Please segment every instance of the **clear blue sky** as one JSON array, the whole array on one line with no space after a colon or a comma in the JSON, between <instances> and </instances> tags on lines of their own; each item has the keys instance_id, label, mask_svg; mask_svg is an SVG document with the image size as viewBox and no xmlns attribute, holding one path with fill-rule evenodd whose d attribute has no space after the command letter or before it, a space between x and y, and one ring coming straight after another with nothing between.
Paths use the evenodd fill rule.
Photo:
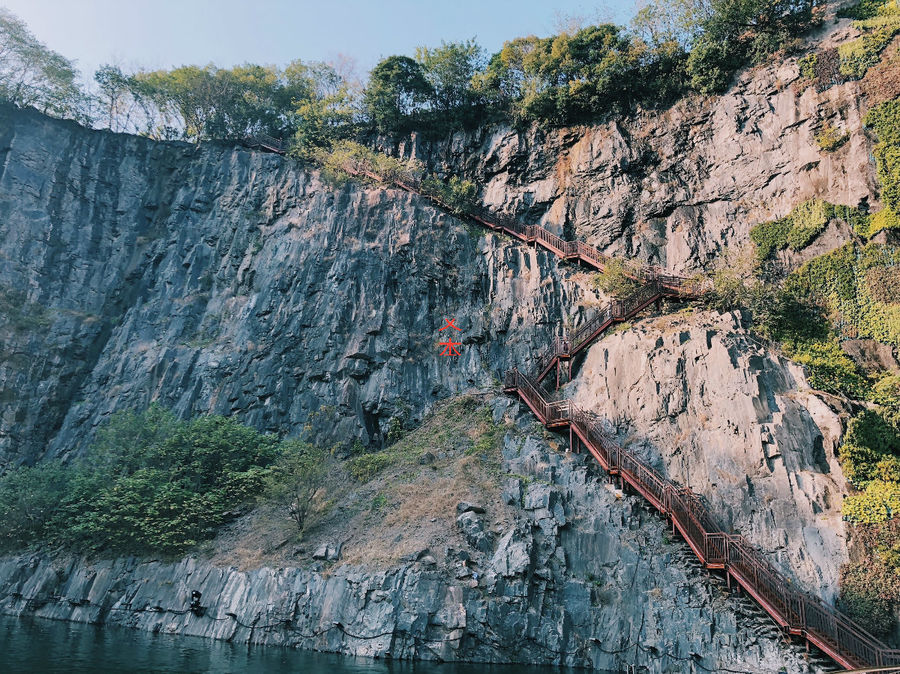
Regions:
<instances>
[{"instance_id":1,"label":"clear blue sky","mask_svg":"<svg viewBox=\"0 0 900 674\"><path fill-rule=\"evenodd\" d=\"M282 65L294 59L331 60L341 54L354 58L362 75L382 57L395 54L413 55L416 47L475 37L490 52L497 51L505 40L532 34L544 36L554 33L563 18L582 17L591 22L602 20L626 23L636 9L633 0L191 0L0 0L4 5L26 22L39 40L70 59L75 59L84 74L90 74L101 63L114 62L127 66L157 68L213 62L224 67L245 62Z\"/></svg>"}]
</instances>

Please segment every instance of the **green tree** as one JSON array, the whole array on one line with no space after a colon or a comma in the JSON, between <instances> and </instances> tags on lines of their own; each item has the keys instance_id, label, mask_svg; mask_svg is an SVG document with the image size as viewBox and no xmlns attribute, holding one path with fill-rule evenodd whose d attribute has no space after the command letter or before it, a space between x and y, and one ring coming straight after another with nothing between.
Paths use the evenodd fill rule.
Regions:
<instances>
[{"instance_id":1,"label":"green tree","mask_svg":"<svg viewBox=\"0 0 900 674\"><path fill-rule=\"evenodd\" d=\"M365 106L372 124L380 133L395 133L404 129L408 118L431 96L432 90L421 65L411 58L403 56L391 56L381 61L371 72L368 86L365 91Z\"/></svg>"},{"instance_id":2,"label":"green tree","mask_svg":"<svg viewBox=\"0 0 900 674\"><path fill-rule=\"evenodd\" d=\"M78 73L72 61L49 49L29 31L26 24L5 8L0 8L0 98L19 106L32 106L43 112L54 116L71 118L86 123L90 121L86 105L86 98L77 83Z\"/></svg>"},{"instance_id":3,"label":"green tree","mask_svg":"<svg viewBox=\"0 0 900 674\"><path fill-rule=\"evenodd\" d=\"M316 494L319 490L328 471L330 457L322 450L298 440L284 442L282 454L267 480L266 492L269 497L284 505L290 517L301 532L304 528Z\"/></svg>"},{"instance_id":4,"label":"green tree","mask_svg":"<svg viewBox=\"0 0 900 674\"><path fill-rule=\"evenodd\" d=\"M485 68L486 58L484 50L473 39L462 42L443 43L437 48L419 47L416 52L416 59L421 65L424 71L424 75L430 86L429 99L433 109L446 113L455 112L459 117L478 100L477 92L472 85L473 78Z\"/></svg>"}]
</instances>

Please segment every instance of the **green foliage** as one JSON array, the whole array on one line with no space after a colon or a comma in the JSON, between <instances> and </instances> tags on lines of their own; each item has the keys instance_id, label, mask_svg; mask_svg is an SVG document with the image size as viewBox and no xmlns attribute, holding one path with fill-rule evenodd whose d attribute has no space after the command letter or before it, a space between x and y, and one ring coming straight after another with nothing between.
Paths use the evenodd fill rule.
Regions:
<instances>
[{"instance_id":1,"label":"green foliage","mask_svg":"<svg viewBox=\"0 0 900 674\"><path fill-rule=\"evenodd\" d=\"M265 477L265 493L268 498L286 506L289 515L300 531L304 529L315 497L328 471L330 456L324 451L300 440L283 441L279 458Z\"/></svg>"},{"instance_id":2,"label":"green foliage","mask_svg":"<svg viewBox=\"0 0 900 674\"><path fill-rule=\"evenodd\" d=\"M351 458L347 463L347 469L350 475L356 480L360 482L366 482L370 480L392 463L392 453L385 451L370 453Z\"/></svg>"},{"instance_id":3,"label":"green foliage","mask_svg":"<svg viewBox=\"0 0 900 674\"><path fill-rule=\"evenodd\" d=\"M365 146L349 140L335 142L330 149L318 149L314 155L316 160L322 167L327 177L336 180L343 180L349 175L358 175L384 181L414 181L421 173L421 166L414 161L405 162L370 149Z\"/></svg>"},{"instance_id":4,"label":"green foliage","mask_svg":"<svg viewBox=\"0 0 900 674\"><path fill-rule=\"evenodd\" d=\"M365 105L372 124L379 132L392 134L400 132L409 128L411 114L434 93L421 65L411 58L404 56L390 56L377 64L370 74L369 82L365 92Z\"/></svg>"},{"instance_id":5,"label":"green foliage","mask_svg":"<svg viewBox=\"0 0 900 674\"><path fill-rule=\"evenodd\" d=\"M49 115L74 119L86 123L90 121L87 109L87 98L77 84L78 73L73 62L47 47L35 38L24 23L6 8L0 8L0 99L21 106L32 106Z\"/></svg>"},{"instance_id":6,"label":"green foliage","mask_svg":"<svg viewBox=\"0 0 900 674\"><path fill-rule=\"evenodd\" d=\"M861 2L851 6L838 9L837 16L841 18L849 18L857 20L871 19L886 11L890 11L892 5L896 6L896 0L861 0Z\"/></svg>"},{"instance_id":7,"label":"green foliage","mask_svg":"<svg viewBox=\"0 0 900 674\"><path fill-rule=\"evenodd\" d=\"M790 275L787 281L788 290L802 300L826 307L834 324L854 336L869 337L895 346L900 345L900 306L880 301L873 296L868 279L869 270L886 268L893 269L900 264L900 250L893 246L870 243L863 246L850 243L834 251L812 260Z\"/></svg>"},{"instance_id":8,"label":"green foliage","mask_svg":"<svg viewBox=\"0 0 900 674\"><path fill-rule=\"evenodd\" d=\"M709 94L719 93L727 89L734 72L741 62L741 57L736 44L727 40L717 40L704 34L697 42L689 54L687 61L687 72L690 78L690 86L700 93Z\"/></svg>"},{"instance_id":9,"label":"green foliage","mask_svg":"<svg viewBox=\"0 0 900 674\"><path fill-rule=\"evenodd\" d=\"M900 31L900 25L886 26L872 32L868 33L853 41L840 45L838 49L840 60L840 72L849 78L856 79L862 78L868 69L878 63L881 52L888 46L896 33Z\"/></svg>"},{"instance_id":10,"label":"green foliage","mask_svg":"<svg viewBox=\"0 0 900 674\"><path fill-rule=\"evenodd\" d=\"M900 455L900 431L883 413L873 410L865 410L850 421L839 454L846 478L859 488L865 488L870 482L891 473L890 463L880 464L883 460Z\"/></svg>"},{"instance_id":11,"label":"green foliage","mask_svg":"<svg viewBox=\"0 0 900 674\"><path fill-rule=\"evenodd\" d=\"M883 103L870 109L864 119L865 125L873 129L879 140L874 149L877 166L877 171L882 190L881 199L886 208L873 216L866 233L869 237L884 229L900 229L900 98Z\"/></svg>"},{"instance_id":12,"label":"green foliage","mask_svg":"<svg viewBox=\"0 0 900 674\"><path fill-rule=\"evenodd\" d=\"M900 215L889 208L885 208L880 211L872 215L855 228L856 233L860 236L866 239L870 239L881 231L886 230L896 230L900 229Z\"/></svg>"},{"instance_id":13,"label":"green foliage","mask_svg":"<svg viewBox=\"0 0 900 674\"><path fill-rule=\"evenodd\" d=\"M811 243L825 228L831 219L837 217L854 221L860 218L859 211L850 207L835 206L818 198L800 204L782 219L756 225L751 229L750 236L756 246L759 257L764 260L772 256L775 252L789 247L793 250L801 250Z\"/></svg>"},{"instance_id":14,"label":"green foliage","mask_svg":"<svg viewBox=\"0 0 900 674\"><path fill-rule=\"evenodd\" d=\"M866 487L863 493L849 496L843 502L842 512L845 518L852 523L875 524L883 522L900 515L900 483L891 481L873 480Z\"/></svg>"},{"instance_id":15,"label":"green foliage","mask_svg":"<svg viewBox=\"0 0 900 674\"><path fill-rule=\"evenodd\" d=\"M814 136L817 144L822 151L829 152L834 151L844 145L849 138L849 134L841 131L829 124L825 124L821 130Z\"/></svg>"},{"instance_id":16,"label":"green foliage","mask_svg":"<svg viewBox=\"0 0 900 674\"><path fill-rule=\"evenodd\" d=\"M882 637L892 633L895 624L893 604L898 599L895 592L890 588L900 585L896 567L891 568L871 557L862 562L856 562L846 565L842 569L840 578L841 594L840 608L846 612L856 623L875 636Z\"/></svg>"},{"instance_id":17,"label":"green foliage","mask_svg":"<svg viewBox=\"0 0 900 674\"><path fill-rule=\"evenodd\" d=\"M419 47L416 52L416 60L421 64L424 76L430 85L427 95L429 107L440 114L449 124L451 128L457 123L467 121L467 116L475 110L475 106L481 99L473 83L473 79L485 69L486 57L484 50L473 39L462 42L443 43L438 48Z\"/></svg>"},{"instance_id":18,"label":"green foliage","mask_svg":"<svg viewBox=\"0 0 900 674\"><path fill-rule=\"evenodd\" d=\"M816 78L816 68L819 58L817 53L811 53L799 59L798 63L800 74L804 79L813 80Z\"/></svg>"},{"instance_id":19,"label":"green foliage","mask_svg":"<svg viewBox=\"0 0 900 674\"><path fill-rule=\"evenodd\" d=\"M422 192L435 198L450 211L458 215L472 212L477 207L477 186L472 182L453 175L447 183L433 175L422 181Z\"/></svg>"},{"instance_id":20,"label":"green foliage","mask_svg":"<svg viewBox=\"0 0 900 674\"><path fill-rule=\"evenodd\" d=\"M282 450L276 437L261 434L230 419L218 416L198 417L190 421L179 421L170 413L154 405L142 414L124 412L113 416L83 460L64 467L55 462L16 469L0 479L0 536L6 548L19 548L38 543L59 545L80 551L177 554L214 535L216 528L228 519L229 513L261 492L268 473Z\"/></svg>"},{"instance_id":21,"label":"green foliage","mask_svg":"<svg viewBox=\"0 0 900 674\"><path fill-rule=\"evenodd\" d=\"M853 361L841 348L839 343L833 339L792 339L789 332L781 333L786 354L793 360L807 367L810 385L815 389L857 398L864 397L867 389L867 382Z\"/></svg>"},{"instance_id":22,"label":"green foliage","mask_svg":"<svg viewBox=\"0 0 900 674\"><path fill-rule=\"evenodd\" d=\"M627 296L638 288L639 284L633 277L634 271L624 262L617 259L609 261L603 271L593 276L592 285L606 294L619 298Z\"/></svg>"}]
</instances>

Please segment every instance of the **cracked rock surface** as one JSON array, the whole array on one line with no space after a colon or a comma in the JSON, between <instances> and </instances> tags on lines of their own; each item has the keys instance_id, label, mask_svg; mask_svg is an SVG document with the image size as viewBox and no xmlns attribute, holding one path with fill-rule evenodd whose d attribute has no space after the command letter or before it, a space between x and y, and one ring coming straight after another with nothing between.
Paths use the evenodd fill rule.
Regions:
<instances>
[{"instance_id":1,"label":"cracked rock surface","mask_svg":"<svg viewBox=\"0 0 900 674\"><path fill-rule=\"evenodd\" d=\"M309 569L264 567L249 571L214 567L193 557L172 564L131 558L96 562L32 555L0 559L0 612L16 615L31 615L99 624L120 624L148 631L201 636L244 642L298 647L368 656L486 662L565 664L619 672L629 665L645 666L648 672L697 672L718 667L750 672L773 672L785 665L790 672L819 672L831 669L822 658L807 659L800 643L786 644L770 620L747 597L728 596L724 581L701 570L684 542L671 539L667 525L637 497L620 495L584 456L555 452L536 436L510 430L504 439L502 466L524 489L512 518L490 549L447 550L440 565L428 554L386 570L337 564L324 573ZM507 399L497 399L495 410L530 427L530 412ZM192 590L202 591L203 616L188 611Z\"/></svg>"}]
</instances>

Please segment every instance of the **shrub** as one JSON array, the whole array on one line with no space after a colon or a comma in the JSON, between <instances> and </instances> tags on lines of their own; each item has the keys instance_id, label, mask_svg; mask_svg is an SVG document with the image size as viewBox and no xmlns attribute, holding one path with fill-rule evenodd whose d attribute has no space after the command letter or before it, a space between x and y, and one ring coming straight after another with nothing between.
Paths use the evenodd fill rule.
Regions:
<instances>
[{"instance_id":1,"label":"shrub","mask_svg":"<svg viewBox=\"0 0 900 674\"><path fill-rule=\"evenodd\" d=\"M282 450L277 439L221 416L206 416L179 422L172 414L153 405L141 414L126 412L114 415L83 459L65 468L55 463L13 470L0 480L0 537L11 549L35 543L50 543L81 551L176 554L214 535L216 530L241 505L261 492L265 477Z\"/></svg>"},{"instance_id":2,"label":"shrub","mask_svg":"<svg viewBox=\"0 0 900 674\"><path fill-rule=\"evenodd\" d=\"M870 292L867 276L871 269L890 268L900 265L900 250L893 246L871 243L861 246L850 243L842 247L808 262L789 276L786 285L789 292L805 300L827 307L833 320L843 331L848 332L853 336L870 337L882 342L900 346L900 306L879 301Z\"/></svg>"},{"instance_id":3,"label":"shrub","mask_svg":"<svg viewBox=\"0 0 900 674\"><path fill-rule=\"evenodd\" d=\"M844 352L836 340L799 340L786 342L785 351L792 360L804 365L809 369L808 376L810 385L815 389L857 398L864 396L867 386L865 377L859 373L857 366Z\"/></svg>"},{"instance_id":4,"label":"shrub","mask_svg":"<svg viewBox=\"0 0 900 674\"><path fill-rule=\"evenodd\" d=\"M422 181L422 192L434 198L443 206L457 215L473 212L477 205L477 188L474 183L454 175L447 183L432 175Z\"/></svg>"},{"instance_id":5,"label":"shrub","mask_svg":"<svg viewBox=\"0 0 900 674\"><path fill-rule=\"evenodd\" d=\"M750 236L756 246L760 259L768 259L775 252L789 247L794 250L801 250L811 243L825 228L830 220L838 214L845 215L849 208L834 205L819 199L814 199L800 204L782 219L758 224L751 229Z\"/></svg>"},{"instance_id":6,"label":"shrub","mask_svg":"<svg viewBox=\"0 0 900 674\"><path fill-rule=\"evenodd\" d=\"M421 172L421 166L413 160L406 162L373 150L357 142L346 140L335 142L330 149L320 149L314 153L315 158L322 167L327 177L337 181L343 181L350 175L367 177L371 179L387 182L400 181L415 182Z\"/></svg>"},{"instance_id":7,"label":"shrub","mask_svg":"<svg viewBox=\"0 0 900 674\"><path fill-rule=\"evenodd\" d=\"M840 607L858 624L875 636L885 636L894 629L895 621L892 604L895 598L890 586L896 586L898 578L895 571L882 564L875 564L871 558L861 562L851 563L842 567L840 578L841 594Z\"/></svg>"},{"instance_id":8,"label":"shrub","mask_svg":"<svg viewBox=\"0 0 900 674\"><path fill-rule=\"evenodd\" d=\"M869 217L864 224L854 230L862 237L868 239L873 237L879 232L883 230L895 230L900 229L900 215L887 207Z\"/></svg>"},{"instance_id":9,"label":"shrub","mask_svg":"<svg viewBox=\"0 0 900 674\"><path fill-rule=\"evenodd\" d=\"M347 470L356 481L365 482L371 479L377 474L391 464L394 458L390 452L383 451L379 452L365 454L350 459L347 463Z\"/></svg>"},{"instance_id":10,"label":"shrub","mask_svg":"<svg viewBox=\"0 0 900 674\"><path fill-rule=\"evenodd\" d=\"M900 431L883 414L873 410L865 410L849 421L843 442L839 451L839 455L845 475L856 487L863 488L885 471L890 472L890 464L879 467L882 460L900 455Z\"/></svg>"},{"instance_id":11,"label":"shrub","mask_svg":"<svg viewBox=\"0 0 900 674\"><path fill-rule=\"evenodd\" d=\"M818 53L811 53L798 60L799 71L802 78L812 80L816 78L816 68L818 61Z\"/></svg>"},{"instance_id":12,"label":"shrub","mask_svg":"<svg viewBox=\"0 0 900 674\"><path fill-rule=\"evenodd\" d=\"M328 470L329 457L326 452L307 443L296 440L283 442L281 455L266 477L266 493L267 497L286 506L289 515L301 532L304 528L315 496Z\"/></svg>"},{"instance_id":13,"label":"shrub","mask_svg":"<svg viewBox=\"0 0 900 674\"><path fill-rule=\"evenodd\" d=\"M855 524L859 523L874 524L884 522L892 518L900 516L900 483L880 480L873 480L866 488L862 494L851 495L844 500L842 512L848 521Z\"/></svg>"},{"instance_id":14,"label":"shrub","mask_svg":"<svg viewBox=\"0 0 900 674\"><path fill-rule=\"evenodd\" d=\"M597 274L593 276L592 284L603 292L614 297L621 298L626 296L633 292L639 287L639 283L633 278L633 272L624 262L617 260L612 260L606 264L603 272Z\"/></svg>"},{"instance_id":15,"label":"shrub","mask_svg":"<svg viewBox=\"0 0 900 674\"><path fill-rule=\"evenodd\" d=\"M822 151L829 152L834 151L844 145L849 138L849 134L842 132L829 124L826 124L819 133L814 136L817 144Z\"/></svg>"},{"instance_id":16,"label":"shrub","mask_svg":"<svg viewBox=\"0 0 900 674\"><path fill-rule=\"evenodd\" d=\"M857 79L862 78L868 69L878 63L881 52L889 45L893 38L900 30L900 23L891 22L886 25L882 25L857 39L839 46L838 51L840 59L840 72L848 78Z\"/></svg>"}]
</instances>

